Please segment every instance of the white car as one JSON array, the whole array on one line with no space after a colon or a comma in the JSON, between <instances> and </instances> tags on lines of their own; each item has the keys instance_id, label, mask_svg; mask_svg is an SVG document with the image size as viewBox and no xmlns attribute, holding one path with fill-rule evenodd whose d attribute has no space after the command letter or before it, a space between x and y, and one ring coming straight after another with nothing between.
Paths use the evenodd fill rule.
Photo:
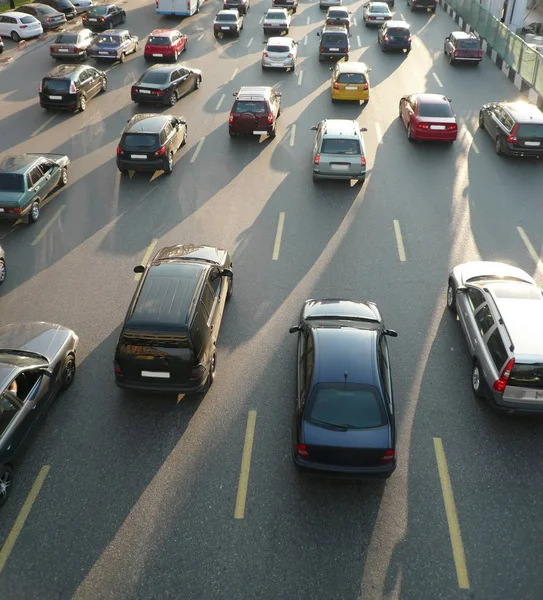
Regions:
<instances>
[{"instance_id":1,"label":"white car","mask_svg":"<svg viewBox=\"0 0 543 600\"><path fill-rule=\"evenodd\" d=\"M296 65L298 43L291 38L287 37L271 37L265 42L266 46L262 58L262 71L272 68L291 69L293 72Z\"/></svg>"},{"instance_id":2,"label":"white car","mask_svg":"<svg viewBox=\"0 0 543 600\"><path fill-rule=\"evenodd\" d=\"M383 2L369 2L364 7L364 11L363 16L366 28L372 25L380 25L383 23L392 19L392 13L387 3Z\"/></svg>"},{"instance_id":3,"label":"white car","mask_svg":"<svg viewBox=\"0 0 543 600\"><path fill-rule=\"evenodd\" d=\"M265 35L272 31L288 33L291 21L291 16L289 10L282 8L273 8L268 10L264 18L263 25L263 29Z\"/></svg>"},{"instance_id":4,"label":"white car","mask_svg":"<svg viewBox=\"0 0 543 600\"><path fill-rule=\"evenodd\" d=\"M18 42L23 39L27 39L39 36L43 34L43 29L41 23L33 16L16 11L0 13L0 35L10 37L13 41Z\"/></svg>"}]
</instances>

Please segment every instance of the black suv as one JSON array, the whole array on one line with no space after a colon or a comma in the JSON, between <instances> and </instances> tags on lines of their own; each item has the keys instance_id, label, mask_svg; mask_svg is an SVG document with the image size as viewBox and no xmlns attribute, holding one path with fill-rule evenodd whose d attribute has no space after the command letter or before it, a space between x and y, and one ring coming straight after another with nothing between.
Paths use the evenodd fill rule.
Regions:
<instances>
[{"instance_id":1,"label":"black suv","mask_svg":"<svg viewBox=\"0 0 543 600\"><path fill-rule=\"evenodd\" d=\"M105 92L107 88L107 77L106 73L90 66L84 65L59 65L43 78L39 86L39 98L41 107L47 109L67 109L72 111L85 110L89 99L101 92Z\"/></svg>"},{"instance_id":2,"label":"black suv","mask_svg":"<svg viewBox=\"0 0 543 600\"><path fill-rule=\"evenodd\" d=\"M378 29L378 42L381 46L381 50L385 52L392 49L397 50L406 50L408 54L411 50L411 34L409 24L403 21L387 21Z\"/></svg>"},{"instance_id":3,"label":"black suv","mask_svg":"<svg viewBox=\"0 0 543 600\"><path fill-rule=\"evenodd\" d=\"M216 343L221 324L226 301L231 297L233 286L232 259L227 251L208 246L188 244L162 248L147 264L135 267L134 271L142 276L128 310L115 352L114 369L116 382L119 387L159 392L194 393L205 392L214 380L216 365Z\"/></svg>"},{"instance_id":4,"label":"black suv","mask_svg":"<svg viewBox=\"0 0 543 600\"><path fill-rule=\"evenodd\" d=\"M492 102L484 105L479 111L479 126L488 132L495 143L495 150L498 155L509 155L543 157L543 112L536 106L528 102L520 101L513 102Z\"/></svg>"},{"instance_id":5,"label":"black suv","mask_svg":"<svg viewBox=\"0 0 543 600\"><path fill-rule=\"evenodd\" d=\"M233 94L236 98L229 116L229 136L234 137L240 134L269 135L273 139L276 135L276 123L281 111L281 93L270 87L247 87L242 88Z\"/></svg>"},{"instance_id":6,"label":"black suv","mask_svg":"<svg viewBox=\"0 0 543 600\"><path fill-rule=\"evenodd\" d=\"M349 59L350 42L349 39L351 34L345 26L329 25L325 25L321 31L316 34L320 37L319 54L319 61L332 58L344 58L347 62Z\"/></svg>"},{"instance_id":7,"label":"black suv","mask_svg":"<svg viewBox=\"0 0 543 600\"><path fill-rule=\"evenodd\" d=\"M64 14L68 20L75 18L77 15L77 11L75 7L70 0L39 0L39 2L34 2L34 4L41 4L49 6L58 11Z\"/></svg>"},{"instance_id":8,"label":"black suv","mask_svg":"<svg viewBox=\"0 0 543 600\"><path fill-rule=\"evenodd\" d=\"M240 15L246 15L250 7L250 0L223 0L223 9L227 10L228 9L237 9Z\"/></svg>"},{"instance_id":9,"label":"black suv","mask_svg":"<svg viewBox=\"0 0 543 600\"><path fill-rule=\"evenodd\" d=\"M187 136L187 124L184 117L178 117L166 114L159 115L155 114L137 114L129 121L124 130L119 144L117 148L117 168L123 173L132 170L154 171L161 170L168 174L172 173L175 153L186 144Z\"/></svg>"},{"instance_id":10,"label":"black suv","mask_svg":"<svg viewBox=\"0 0 543 600\"><path fill-rule=\"evenodd\" d=\"M417 9L425 10L429 12L435 13L437 8L438 0L407 0L407 5L413 13Z\"/></svg>"},{"instance_id":11,"label":"black suv","mask_svg":"<svg viewBox=\"0 0 543 600\"><path fill-rule=\"evenodd\" d=\"M451 33L444 41L444 53L448 58L449 63L453 65L460 61L477 65L481 62L483 56L483 52L481 48L481 39L475 33L471 32L456 31Z\"/></svg>"}]
</instances>

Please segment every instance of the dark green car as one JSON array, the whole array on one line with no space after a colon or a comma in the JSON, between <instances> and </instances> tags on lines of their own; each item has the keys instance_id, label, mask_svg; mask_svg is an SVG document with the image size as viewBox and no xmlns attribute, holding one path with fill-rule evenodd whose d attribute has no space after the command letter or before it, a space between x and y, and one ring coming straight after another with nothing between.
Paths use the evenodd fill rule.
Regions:
<instances>
[{"instance_id":1,"label":"dark green car","mask_svg":"<svg viewBox=\"0 0 543 600\"><path fill-rule=\"evenodd\" d=\"M29 223L34 223L39 219L41 206L49 195L58 187L67 185L68 179L68 166L70 161L68 156L59 154L27 154L6 157L0 164L0 220L17 220L25 217Z\"/></svg>"}]
</instances>

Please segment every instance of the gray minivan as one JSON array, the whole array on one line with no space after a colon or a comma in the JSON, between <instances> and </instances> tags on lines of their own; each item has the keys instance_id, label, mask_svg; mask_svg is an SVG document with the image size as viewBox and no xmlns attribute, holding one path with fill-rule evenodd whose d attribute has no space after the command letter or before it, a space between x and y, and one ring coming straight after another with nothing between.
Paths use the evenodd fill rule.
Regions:
<instances>
[{"instance_id":1,"label":"gray minivan","mask_svg":"<svg viewBox=\"0 0 543 600\"><path fill-rule=\"evenodd\" d=\"M122 388L158 392L194 393L205 392L213 384L216 368L216 345L225 305L232 295L233 283L232 261L228 251L208 246L189 244L162 248L147 264L135 267L134 271L142 276L128 310L116 348L114 363L115 381Z\"/></svg>"},{"instance_id":2,"label":"gray minivan","mask_svg":"<svg viewBox=\"0 0 543 600\"><path fill-rule=\"evenodd\" d=\"M316 182L322 179L358 180L361 184L365 181L366 171L366 162L364 141L362 133L368 130L365 128L361 128L356 120L334 119L326 119L311 128L316 132L313 150L313 180Z\"/></svg>"},{"instance_id":3,"label":"gray minivan","mask_svg":"<svg viewBox=\"0 0 543 600\"><path fill-rule=\"evenodd\" d=\"M459 318L472 358L472 388L475 395L482 398L487 397L496 408L509 412L543 412L543 292L535 283L532 277L520 269L506 264L486 261L475 261L456 266L449 275L447 294L447 307Z\"/></svg>"}]
</instances>

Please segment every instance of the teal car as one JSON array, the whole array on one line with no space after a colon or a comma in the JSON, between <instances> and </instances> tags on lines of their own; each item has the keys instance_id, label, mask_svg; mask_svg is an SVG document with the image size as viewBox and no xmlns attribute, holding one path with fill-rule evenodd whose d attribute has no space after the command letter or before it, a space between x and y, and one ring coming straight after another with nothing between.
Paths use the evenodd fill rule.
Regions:
<instances>
[{"instance_id":1,"label":"teal car","mask_svg":"<svg viewBox=\"0 0 543 600\"><path fill-rule=\"evenodd\" d=\"M24 218L30 223L34 223L39 219L41 208L48 196L59 187L67 185L68 179L68 166L70 162L68 156L59 154L28 154L5 157L0 164L0 220L16 220Z\"/></svg>"}]
</instances>

